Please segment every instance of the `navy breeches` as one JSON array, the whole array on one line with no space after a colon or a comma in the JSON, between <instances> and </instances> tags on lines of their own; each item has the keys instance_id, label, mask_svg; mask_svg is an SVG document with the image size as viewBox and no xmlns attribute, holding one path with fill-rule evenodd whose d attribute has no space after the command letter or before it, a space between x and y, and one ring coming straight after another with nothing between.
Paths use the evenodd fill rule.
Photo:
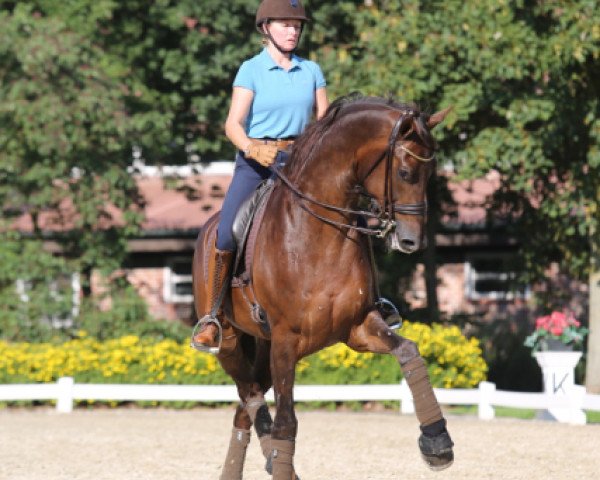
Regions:
<instances>
[{"instance_id":1,"label":"navy breeches","mask_svg":"<svg viewBox=\"0 0 600 480\"><path fill-rule=\"evenodd\" d=\"M223 203L217 233L216 247L220 250L235 251L236 246L232 230L235 217L240 206L256 189L260 183L274 175L270 168L264 167L252 159L247 159L238 151L236 158L233 177ZM289 156L286 152L279 151L276 160L276 164L280 167L285 164Z\"/></svg>"}]
</instances>

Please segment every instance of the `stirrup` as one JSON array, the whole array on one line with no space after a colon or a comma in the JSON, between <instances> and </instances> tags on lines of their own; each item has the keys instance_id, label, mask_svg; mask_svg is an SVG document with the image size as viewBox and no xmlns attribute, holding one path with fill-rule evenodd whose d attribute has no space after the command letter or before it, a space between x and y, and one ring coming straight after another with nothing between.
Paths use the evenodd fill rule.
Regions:
<instances>
[{"instance_id":1,"label":"stirrup","mask_svg":"<svg viewBox=\"0 0 600 480\"><path fill-rule=\"evenodd\" d=\"M218 354L220 352L222 341L222 327L220 323L216 318L209 315L206 315L198 321L192 332L191 337L190 346L196 350L202 352L214 354ZM202 329L206 325L211 324L209 323L216 324L218 331L217 337L218 339L217 346L211 346L203 344L197 343L194 340L196 336Z\"/></svg>"},{"instance_id":2,"label":"stirrup","mask_svg":"<svg viewBox=\"0 0 600 480\"><path fill-rule=\"evenodd\" d=\"M402 319L396 306L389 300L385 298L381 297L375 302L375 306L382 316L383 319L390 329L399 329L402 325Z\"/></svg>"}]
</instances>

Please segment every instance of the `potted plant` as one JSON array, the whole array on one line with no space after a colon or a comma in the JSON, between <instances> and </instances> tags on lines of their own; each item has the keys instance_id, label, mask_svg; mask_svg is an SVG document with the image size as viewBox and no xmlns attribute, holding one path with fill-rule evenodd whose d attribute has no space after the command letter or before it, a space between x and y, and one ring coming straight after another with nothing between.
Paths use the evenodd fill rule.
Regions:
<instances>
[{"instance_id":1,"label":"potted plant","mask_svg":"<svg viewBox=\"0 0 600 480\"><path fill-rule=\"evenodd\" d=\"M543 316L536 318L535 328L534 332L525 339L524 345L528 347L532 348L532 353L539 351L571 351L575 347L580 348L588 329L582 326L575 318L571 311L554 311L549 315Z\"/></svg>"},{"instance_id":2,"label":"potted plant","mask_svg":"<svg viewBox=\"0 0 600 480\"><path fill-rule=\"evenodd\" d=\"M580 398L585 388L575 384L575 368L582 355L582 351L573 351L574 347L580 347L588 330L577 321L570 311L555 311L548 315L537 318L534 332L526 338L524 344L533 350L532 354L541 367L545 393L551 397L563 397ZM550 406L547 410L548 417L564 422L579 424L586 424L586 415L580 407L559 406Z\"/></svg>"}]
</instances>

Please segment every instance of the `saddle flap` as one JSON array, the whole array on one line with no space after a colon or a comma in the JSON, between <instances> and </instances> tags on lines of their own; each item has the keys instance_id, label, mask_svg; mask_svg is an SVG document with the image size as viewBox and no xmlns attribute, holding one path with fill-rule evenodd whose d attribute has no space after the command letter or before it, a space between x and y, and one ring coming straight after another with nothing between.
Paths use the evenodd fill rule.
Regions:
<instances>
[{"instance_id":1,"label":"saddle flap","mask_svg":"<svg viewBox=\"0 0 600 480\"><path fill-rule=\"evenodd\" d=\"M256 214L265 204L273 188L273 181L267 180L260 184L254 193L243 202L236 215L232 226L233 234L237 246L234 273L238 270L245 248Z\"/></svg>"}]
</instances>

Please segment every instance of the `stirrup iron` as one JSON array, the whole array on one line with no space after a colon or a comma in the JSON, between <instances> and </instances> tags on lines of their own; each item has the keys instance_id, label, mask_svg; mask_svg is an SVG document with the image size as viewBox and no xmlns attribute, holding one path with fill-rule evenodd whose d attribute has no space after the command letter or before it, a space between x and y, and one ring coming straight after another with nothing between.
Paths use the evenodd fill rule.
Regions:
<instances>
[{"instance_id":1,"label":"stirrup iron","mask_svg":"<svg viewBox=\"0 0 600 480\"><path fill-rule=\"evenodd\" d=\"M385 298L381 297L375 302L375 306L382 316L385 322L389 328L394 329L399 329L402 325L402 319L396 306L389 300Z\"/></svg>"},{"instance_id":2,"label":"stirrup iron","mask_svg":"<svg viewBox=\"0 0 600 480\"><path fill-rule=\"evenodd\" d=\"M214 354L216 355L220 352L222 341L223 335L221 323L214 317L209 316L211 315L207 315L200 319L199 319L192 332L191 337L190 346L196 350L202 352ZM206 325L211 324L211 323L216 325L218 330L217 338L218 338L217 346L212 346L196 343L194 340L196 336L202 329Z\"/></svg>"}]
</instances>

